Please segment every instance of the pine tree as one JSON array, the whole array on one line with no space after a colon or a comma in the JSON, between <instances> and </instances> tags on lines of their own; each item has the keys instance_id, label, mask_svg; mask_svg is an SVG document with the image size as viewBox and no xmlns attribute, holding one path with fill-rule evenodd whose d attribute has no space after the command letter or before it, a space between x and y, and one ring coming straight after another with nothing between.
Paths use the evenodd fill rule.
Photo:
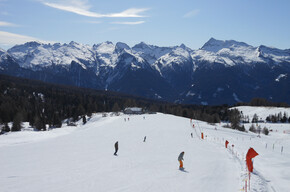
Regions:
<instances>
[{"instance_id":1,"label":"pine tree","mask_svg":"<svg viewBox=\"0 0 290 192\"><path fill-rule=\"evenodd\" d=\"M262 131L262 133L264 133L266 135L270 134L269 133L269 131L265 126Z\"/></svg>"},{"instance_id":2,"label":"pine tree","mask_svg":"<svg viewBox=\"0 0 290 192\"><path fill-rule=\"evenodd\" d=\"M258 121L258 115L255 113L252 119L252 123L257 123Z\"/></svg>"},{"instance_id":3,"label":"pine tree","mask_svg":"<svg viewBox=\"0 0 290 192\"><path fill-rule=\"evenodd\" d=\"M13 124L11 130L11 131L15 132L13 131L20 131L22 127L22 116L20 112L18 112L15 116L13 120Z\"/></svg>"},{"instance_id":4,"label":"pine tree","mask_svg":"<svg viewBox=\"0 0 290 192\"><path fill-rule=\"evenodd\" d=\"M4 123L4 125L1 130L0 133L0 135L6 133L6 132L10 132L10 128L8 124L9 123Z\"/></svg>"},{"instance_id":5,"label":"pine tree","mask_svg":"<svg viewBox=\"0 0 290 192\"><path fill-rule=\"evenodd\" d=\"M285 111L284 114L281 120L282 123L286 123L287 121L287 115Z\"/></svg>"},{"instance_id":6,"label":"pine tree","mask_svg":"<svg viewBox=\"0 0 290 192\"><path fill-rule=\"evenodd\" d=\"M40 131L45 129L45 128L40 118L38 118L40 117L36 115L34 119L34 126L36 130Z\"/></svg>"},{"instance_id":7,"label":"pine tree","mask_svg":"<svg viewBox=\"0 0 290 192\"><path fill-rule=\"evenodd\" d=\"M120 108L117 102L115 102L113 107L112 110L114 112L119 112L120 110Z\"/></svg>"},{"instance_id":8,"label":"pine tree","mask_svg":"<svg viewBox=\"0 0 290 192\"><path fill-rule=\"evenodd\" d=\"M249 131L252 131L250 132L256 133L257 131L254 125L255 124L252 124L249 129Z\"/></svg>"},{"instance_id":9,"label":"pine tree","mask_svg":"<svg viewBox=\"0 0 290 192\"><path fill-rule=\"evenodd\" d=\"M86 118L85 114L82 118L83 122L83 124L86 124L87 121Z\"/></svg>"},{"instance_id":10,"label":"pine tree","mask_svg":"<svg viewBox=\"0 0 290 192\"><path fill-rule=\"evenodd\" d=\"M213 120L214 122L212 123L220 123L220 118L218 114L216 112L213 116L214 119Z\"/></svg>"},{"instance_id":11,"label":"pine tree","mask_svg":"<svg viewBox=\"0 0 290 192\"><path fill-rule=\"evenodd\" d=\"M256 130L257 130L257 133L260 134L262 130L261 126L259 125Z\"/></svg>"},{"instance_id":12,"label":"pine tree","mask_svg":"<svg viewBox=\"0 0 290 192\"><path fill-rule=\"evenodd\" d=\"M278 118L277 120L280 121L282 120L282 113L280 112L279 111Z\"/></svg>"},{"instance_id":13,"label":"pine tree","mask_svg":"<svg viewBox=\"0 0 290 192\"><path fill-rule=\"evenodd\" d=\"M240 125L241 117L240 113L238 109L232 109L234 110L230 110L230 113L229 120L231 124L232 129L239 129Z\"/></svg>"},{"instance_id":14,"label":"pine tree","mask_svg":"<svg viewBox=\"0 0 290 192\"><path fill-rule=\"evenodd\" d=\"M55 112L53 116L53 121L52 125L57 128L61 128L62 127L62 123L60 115L58 112Z\"/></svg>"},{"instance_id":15,"label":"pine tree","mask_svg":"<svg viewBox=\"0 0 290 192\"><path fill-rule=\"evenodd\" d=\"M188 117L187 114L188 114L186 109L184 109L182 113L182 117Z\"/></svg>"}]
</instances>

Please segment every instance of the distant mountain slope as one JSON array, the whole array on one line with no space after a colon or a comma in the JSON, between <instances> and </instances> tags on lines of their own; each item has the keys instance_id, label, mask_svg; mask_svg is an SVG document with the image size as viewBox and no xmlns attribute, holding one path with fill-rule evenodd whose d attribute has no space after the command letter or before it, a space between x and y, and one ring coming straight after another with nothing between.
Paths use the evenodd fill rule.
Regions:
<instances>
[{"instance_id":1,"label":"distant mountain slope","mask_svg":"<svg viewBox=\"0 0 290 192\"><path fill-rule=\"evenodd\" d=\"M232 104L240 101L247 102L254 97L262 97L275 102L285 102L290 103L290 77L290 49L284 50L264 46L254 47L245 43L232 40L223 41L212 38L196 51L183 45L171 47L160 47L142 42L130 48L127 44L119 42L115 44L107 41L93 46L83 45L72 41L68 44L45 44L37 42L29 42L22 45L17 45L6 51L0 50L0 73L40 80L48 82L58 83L105 90L110 90L179 103L202 104Z\"/></svg>"},{"instance_id":2,"label":"distant mountain slope","mask_svg":"<svg viewBox=\"0 0 290 192\"><path fill-rule=\"evenodd\" d=\"M283 116L285 112L287 114L287 118L290 113L290 108L278 107L264 107L246 106L240 106L238 107L233 107L235 108L242 112L242 113L244 116L248 116L250 121L252 120L255 114L258 116L258 120L262 119L260 120L266 121L266 118L270 115L278 115L280 112Z\"/></svg>"}]
</instances>

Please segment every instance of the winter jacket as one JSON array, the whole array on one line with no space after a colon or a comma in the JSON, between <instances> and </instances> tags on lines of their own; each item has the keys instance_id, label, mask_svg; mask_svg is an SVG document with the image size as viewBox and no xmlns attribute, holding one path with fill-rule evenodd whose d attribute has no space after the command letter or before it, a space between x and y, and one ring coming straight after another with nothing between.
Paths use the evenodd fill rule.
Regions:
<instances>
[{"instance_id":1,"label":"winter jacket","mask_svg":"<svg viewBox=\"0 0 290 192\"><path fill-rule=\"evenodd\" d=\"M184 152L181 152L179 156L178 157L178 161L179 161L183 160Z\"/></svg>"}]
</instances>

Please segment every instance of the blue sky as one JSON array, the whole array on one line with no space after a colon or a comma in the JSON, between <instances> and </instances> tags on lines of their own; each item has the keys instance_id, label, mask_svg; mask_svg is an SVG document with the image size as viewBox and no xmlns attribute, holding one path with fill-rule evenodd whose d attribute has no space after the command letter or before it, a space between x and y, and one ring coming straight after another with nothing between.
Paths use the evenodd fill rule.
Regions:
<instances>
[{"instance_id":1,"label":"blue sky","mask_svg":"<svg viewBox=\"0 0 290 192\"><path fill-rule=\"evenodd\" d=\"M20 44L27 41L36 40L47 42L56 42L67 43L73 40L80 43L91 45L106 41L119 42L126 42L130 47L142 41L147 43L162 46L170 46L184 44L193 49L198 49L209 39L213 37L217 39L226 40L232 39L245 42L254 46L265 45L285 49L290 47L290 0L0 0L0 47L6 49L16 44Z\"/></svg>"}]
</instances>

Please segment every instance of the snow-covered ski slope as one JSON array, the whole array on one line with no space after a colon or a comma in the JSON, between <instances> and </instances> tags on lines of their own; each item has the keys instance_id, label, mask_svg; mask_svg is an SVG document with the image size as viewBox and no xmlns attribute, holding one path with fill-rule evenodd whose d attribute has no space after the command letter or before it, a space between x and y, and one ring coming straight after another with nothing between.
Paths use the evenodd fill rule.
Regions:
<instances>
[{"instance_id":1,"label":"snow-covered ski slope","mask_svg":"<svg viewBox=\"0 0 290 192\"><path fill-rule=\"evenodd\" d=\"M115 192L120 191L137 192L169 192L173 191L192 192L228 192L241 191L248 177L244 161L244 157L249 147L253 147L259 154L254 160L254 172L251 176L250 191L266 192L270 191L283 192L290 191L290 135L282 133L277 125L278 132L271 132L269 136L258 137L251 133L244 133L224 128L220 124L213 126L203 122L193 120L194 130L189 119L163 114L127 116L128 115L102 117L101 114L95 114L84 126L79 122L78 127L68 127L45 132L26 132L12 133L0 136L0 180L1 192L93 192ZM184 162L185 171L179 171L177 158L181 151L185 151ZM119 147L118 156L113 156L115 141L119 141ZM226 138L229 142L230 149L225 149L224 144ZM202 130L206 138L202 141L199 136ZM147 137L146 142L142 142L145 135ZM281 155L281 145L285 149ZM34 139L40 135L41 139Z\"/></svg>"}]
</instances>

